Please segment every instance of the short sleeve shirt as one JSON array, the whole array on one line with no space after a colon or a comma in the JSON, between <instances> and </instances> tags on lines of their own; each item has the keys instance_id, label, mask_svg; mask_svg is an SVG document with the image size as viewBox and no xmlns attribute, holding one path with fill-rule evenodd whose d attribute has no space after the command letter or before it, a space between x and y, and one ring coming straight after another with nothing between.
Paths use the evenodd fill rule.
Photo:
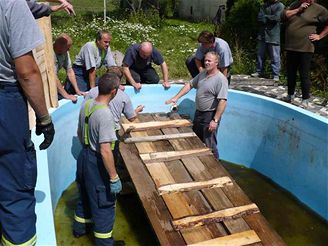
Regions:
<instances>
[{"instance_id":1,"label":"short sleeve shirt","mask_svg":"<svg viewBox=\"0 0 328 246\"><path fill-rule=\"evenodd\" d=\"M56 64L55 69L56 67L56 73L58 73L61 68L64 68L66 71L72 68L71 60L69 54L69 52L67 52L63 54L55 54L55 60Z\"/></svg>"},{"instance_id":2,"label":"short sleeve shirt","mask_svg":"<svg viewBox=\"0 0 328 246\"><path fill-rule=\"evenodd\" d=\"M29 9L25 0L0 0L0 52L1 56L0 63L0 82L5 82L14 83L17 81L14 63L14 59L15 59L33 50L44 42L43 36L36 22Z\"/></svg>"},{"instance_id":3,"label":"short sleeve shirt","mask_svg":"<svg viewBox=\"0 0 328 246\"><path fill-rule=\"evenodd\" d=\"M212 51L216 52L219 56L220 58L219 67L222 68L230 66L233 62L232 54L230 48L228 44L225 40L219 38L215 38L215 40L214 47L206 48L204 47L200 44L196 52L195 56L198 60L202 60L207 52Z\"/></svg>"},{"instance_id":4,"label":"short sleeve shirt","mask_svg":"<svg viewBox=\"0 0 328 246\"><path fill-rule=\"evenodd\" d=\"M193 88L197 89L196 96L196 109L200 111L212 111L216 110L219 100L224 99L222 100L227 100L228 92L228 82L226 77L220 72L219 72L212 76L207 77L207 73L205 70L200 73L194 78L190 82Z\"/></svg>"},{"instance_id":5,"label":"short sleeve shirt","mask_svg":"<svg viewBox=\"0 0 328 246\"><path fill-rule=\"evenodd\" d=\"M100 144L105 143L110 143L116 141L117 139L115 131L115 125L113 117L111 112L108 107L103 107L93 112L89 119L89 140L90 148L95 151L99 153L100 151ZM84 144L85 114L86 103L84 102L81 108L79 117L78 130L78 136L81 136L80 142ZM98 104L94 99L90 99L92 100L89 106L89 111L93 107Z\"/></svg>"},{"instance_id":6,"label":"short sleeve shirt","mask_svg":"<svg viewBox=\"0 0 328 246\"><path fill-rule=\"evenodd\" d=\"M139 54L140 44L133 44L128 48L126 52L123 60L123 64L127 65L130 68L140 70L144 69L150 66L152 62L156 64L157 65L161 65L164 61L163 57L157 49L153 47L153 50L151 56L146 59L143 59Z\"/></svg>"},{"instance_id":7,"label":"short sleeve shirt","mask_svg":"<svg viewBox=\"0 0 328 246\"><path fill-rule=\"evenodd\" d=\"M133 107L131 100L127 94L123 91L119 89L115 97L111 100L109 104L109 108L111 111L114 119L115 125L115 129L118 130L120 129L120 125L119 123L121 116L122 112L126 118L130 119L136 116ZM95 87L90 90L85 98L85 100L92 99L90 98L95 98L99 95L98 87Z\"/></svg>"},{"instance_id":8,"label":"short sleeve shirt","mask_svg":"<svg viewBox=\"0 0 328 246\"><path fill-rule=\"evenodd\" d=\"M98 69L99 68L103 65L107 67L114 66L116 66L116 64L111 51L110 47L105 51L97 47L96 43L94 41L92 42L87 42L81 49L79 53L76 57L74 64L84 67L87 70L94 68Z\"/></svg>"}]
</instances>

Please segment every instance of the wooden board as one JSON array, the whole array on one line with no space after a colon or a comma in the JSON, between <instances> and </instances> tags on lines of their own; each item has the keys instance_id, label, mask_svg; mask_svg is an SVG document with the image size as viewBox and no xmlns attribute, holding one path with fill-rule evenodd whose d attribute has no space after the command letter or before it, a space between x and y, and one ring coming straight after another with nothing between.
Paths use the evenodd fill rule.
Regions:
<instances>
[{"instance_id":1,"label":"wooden board","mask_svg":"<svg viewBox=\"0 0 328 246\"><path fill-rule=\"evenodd\" d=\"M58 100L56 83L55 64L53 47L52 32L51 21L50 17L44 17L37 20L38 25L40 29L44 36L45 42L44 44L40 46L33 50L33 55L36 62L39 68L43 84L46 104L48 109L52 107L58 107ZM32 108L29 105L28 109L29 113L29 124L31 130L35 125L35 114Z\"/></svg>"},{"instance_id":2,"label":"wooden board","mask_svg":"<svg viewBox=\"0 0 328 246\"><path fill-rule=\"evenodd\" d=\"M138 137L128 138L124 139L124 143L129 143L146 142L152 142L166 140L176 139L183 138L181 139L192 137L197 137L197 135L196 134L192 132L193 133L170 134L168 135L148 136L144 137Z\"/></svg>"},{"instance_id":3,"label":"wooden board","mask_svg":"<svg viewBox=\"0 0 328 246\"><path fill-rule=\"evenodd\" d=\"M156 187L168 184L207 181L219 177L230 176L212 155L184 157L178 160L157 162L145 165L139 157L140 154L148 154L153 152L176 151L199 149L205 145L197 138L188 138L186 139L173 139L157 142L147 142L131 144L120 144L121 153L151 223L161 244L166 245L182 245L181 242L177 243L173 240L168 239L166 235L170 232L186 244L192 244L250 230L254 230L261 240L261 243L254 243L251 245L285 245L279 236L273 231L260 213L250 215L246 215L236 219L228 220L218 223L206 224L202 226L183 229L179 231L178 235L171 231L172 227L159 228L158 215L159 209L150 203L157 193ZM238 185L233 180L233 185L221 188L205 189L198 191L194 190L182 193L164 194L160 208L161 216L165 210L167 224L171 221L192 216L196 216L234 207L242 206L250 204L251 202L240 189ZM130 132L132 138L141 137L176 134L192 132L191 127L180 127L179 129L175 128L170 128L152 129L134 132ZM169 120L165 114L161 115L158 114L154 115L145 114L139 116L137 120L143 122L162 121L166 122ZM145 191L144 177L151 178L147 181L153 180L153 186ZM141 165L143 172L136 175L135 170L140 170ZM180 118L172 118L171 120Z\"/></svg>"},{"instance_id":4,"label":"wooden board","mask_svg":"<svg viewBox=\"0 0 328 246\"><path fill-rule=\"evenodd\" d=\"M175 120L169 120L160 122L156 121L139 123L123 123L122 126L125 132L130 133L128 132L135 131L142 131L156 129L176 127L189 126L192 124L190 121L183 119L179 119Z\"/></svg>"},{"instance_id":5,"label":"wooden board","mask_svg":"<svg viewBox=\"0 0 328 246\"><path fill-rule=\"evenodd\" d=\"M140 158L142 159L145 164L155 162L170 161L192 156L196 156L209 155L213 153L207 148L202 148L200 149L189 150L175 151L170 151L156 152L140 154Z\"/></svg>"},{"instance_id":6,"label":"wooden board","mask_svg":"<svg viewBox=\"0 0 328 246\"><path fill-rule=\"evenodd\" d=\"M261 241L260 239L254 230L250 230L248 231L242 232L219 238L213 239L207 241L201 242L194 244L190 244L189 246L238 246L247 245L259 242Z\"/></svg>"},{"instance_id":7,"label":"wooden board","mask_svg":"<svg viewBox=\"0 0 328 246\"><path fill-rule=\"evenodd\" d=\"M205 181L198 181L183 183L179 183L163 185L159 187L158 186L159 195L161 195L178 192L182 192L194 190L206 189L218 187L222 187L226 185L233 185L231 179L228 177L219 177L221 178L217 178Z\"/></svg>"}]
</instances>

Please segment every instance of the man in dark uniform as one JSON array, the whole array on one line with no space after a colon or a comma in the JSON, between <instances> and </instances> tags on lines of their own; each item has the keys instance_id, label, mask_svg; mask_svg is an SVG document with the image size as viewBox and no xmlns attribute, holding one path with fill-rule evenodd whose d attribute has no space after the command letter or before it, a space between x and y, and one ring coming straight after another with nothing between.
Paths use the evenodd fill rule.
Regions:
<instances>
[{"instance_id":1,"label":"man in dark uniform","mask_svg":"<svg viewBox=\"0 0 328 246\"><path fill-rule=\"evenodd\" d=\"M27 100L34 110L37 118L36 129L37 135L44 134L45 139L39 149L47 149L53 140L54 132L54 127L46 106L41 76L32 54L32 50L44 42L42 35L29 9L25 0L0 0L0 126L0 223L2 230L1 245L34 245L36 240L36 222L35 205L36 201L34 195L37 171L35 150L30 135L28 119Z\"/></svg>"}]
</instances>

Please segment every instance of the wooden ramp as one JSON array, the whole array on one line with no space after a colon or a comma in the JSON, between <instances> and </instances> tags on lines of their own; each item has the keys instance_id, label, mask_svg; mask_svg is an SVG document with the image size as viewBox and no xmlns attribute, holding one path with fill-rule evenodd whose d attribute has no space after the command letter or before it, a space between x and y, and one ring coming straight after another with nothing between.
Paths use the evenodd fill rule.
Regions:
<instances>
[{"instance_id":1,"label":"wooden ramp","mask_svg":"<svg viewBox=\"0 0 328 246\"><path fill-rule=\"evenodd\" d=\"M281 245L285 245L281 238L270 226L260 212L256 204L252 203L227 172L200 140L192 131L190 122L175 114L168 118L166 114L141 114L136 121L132 124L123 119L122 127L124 132L125 142L120 143L120 151L129 173L135 186L140 199L161 245Z\"/></svg>"}]
</instances>

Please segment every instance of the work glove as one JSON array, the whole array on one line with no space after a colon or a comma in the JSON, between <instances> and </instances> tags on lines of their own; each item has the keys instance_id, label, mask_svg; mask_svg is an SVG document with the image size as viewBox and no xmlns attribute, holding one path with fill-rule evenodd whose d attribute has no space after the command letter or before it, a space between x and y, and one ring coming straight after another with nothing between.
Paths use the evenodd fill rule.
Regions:
<instances>
[{"instance_id":1,"label":"work glove","mask_svg":"<svg viewBox=\"0 0 328 246\"><path fill-rule=\"evenodd\" d=\"M114 179L110 179L110 191L111 193L116 195L117 194L122 190L122 186L119 176L117 175Z\"/></svg>"},{"instance_id":2,"label":"work glove","mask_svg":"<svg viewBox=\"0 0 328 246\"><path fill-rule=\"evenodd\" d=\"M36 133L38 136L42 134L44 135L44 141L40 144L39 149L42 150L46 149L49 147L53 140L55 132L53 123L52 122L50 115L47 115L40 118L37 118L36 123Z\"/></svg>"}]
</instances>

